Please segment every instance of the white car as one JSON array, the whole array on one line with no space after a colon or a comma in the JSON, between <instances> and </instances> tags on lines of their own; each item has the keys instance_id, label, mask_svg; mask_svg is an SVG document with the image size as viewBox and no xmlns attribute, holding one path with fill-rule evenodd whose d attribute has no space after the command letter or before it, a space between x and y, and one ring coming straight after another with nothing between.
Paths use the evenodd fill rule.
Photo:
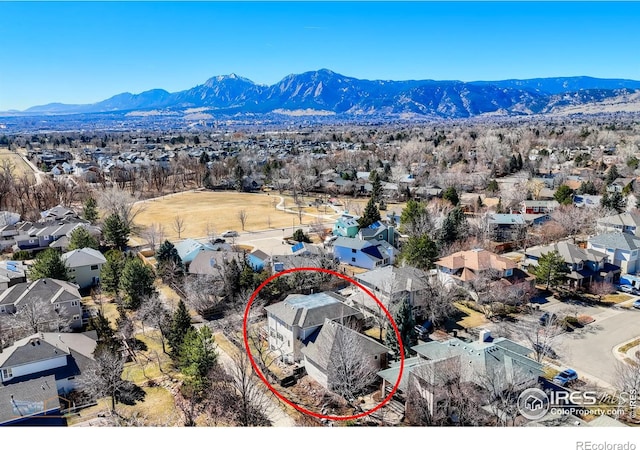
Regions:
<instances>
[{"instance_id":1,"label":"white car","mask_svg":"<svg viewBox=\"0 0 640 450\"><path fill-rule=\"evenodd\" d=\"M236 237L239 235L237 231L231 230L229 230L222 233L221 236L225 238Z\"/></svg>"}]
</instances>

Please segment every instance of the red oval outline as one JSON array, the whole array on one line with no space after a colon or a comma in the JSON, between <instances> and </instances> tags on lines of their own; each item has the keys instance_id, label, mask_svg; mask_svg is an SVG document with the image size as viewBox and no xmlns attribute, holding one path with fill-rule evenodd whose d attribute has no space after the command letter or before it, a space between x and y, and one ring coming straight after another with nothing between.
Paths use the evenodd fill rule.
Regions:
<instances>
[{"instance_id":1,"label":"red oval outline","mask_svg":"<svg viewBox=\"0 0 640 450\"><path fill-rule=\"evenodd\" d=\"M300 412L318 418L338 421L341 420L352 420L364 417L373 413L381 408L390 401L398 389L401 381L405 363L404 348L398 326L388 310L376 296L355 280L343 274L328 269L313 267L302 267L284 270L271 276L261 283L251 296L245 309L243 320L243 339L246 351L252 366L259 377L274 395L287 404L291 406ZM381 308L395 331L400 351L400 367L398 377L391 391L380 403L370 410L358 414L347 416L336 416L320 414L302 407L292 402L281 394L271 385L257 365L251 352L248 340L247 324L250 309L253 302L261 290L271 281L283 275L301 271L313 271L327 273L331 274L347 281L357 286L369 295Z\"/></svg>"}]
</instances>

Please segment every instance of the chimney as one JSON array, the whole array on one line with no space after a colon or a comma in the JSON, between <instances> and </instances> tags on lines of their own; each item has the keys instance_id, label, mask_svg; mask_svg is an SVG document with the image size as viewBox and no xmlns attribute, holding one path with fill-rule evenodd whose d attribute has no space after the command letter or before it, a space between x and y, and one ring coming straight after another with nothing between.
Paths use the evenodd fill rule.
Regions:
<instances>
[{"instance_id":1,"label":"chimney","mask_svg":"<svg viewBox=\"0 0 640 450\"><path fill-rule=\"evenodd\" d=\"M491 335L491 331L487 329L484 329L480 331L479 336L479 341L482 342L490 342L492 339Z\"/></svg>"}]
</instances>

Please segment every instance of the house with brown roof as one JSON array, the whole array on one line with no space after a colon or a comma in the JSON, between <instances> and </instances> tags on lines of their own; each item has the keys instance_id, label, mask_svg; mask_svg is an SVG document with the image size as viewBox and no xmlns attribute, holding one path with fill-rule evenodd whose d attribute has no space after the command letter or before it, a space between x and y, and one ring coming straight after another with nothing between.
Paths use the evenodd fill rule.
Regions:
<instances>
[{"instance_id":1,"label":"house with brown roof","mask_svg":"<svg viewBox=\"0 0 640 450\"><path fill-rule=\"evenodd\" d=\"M445 285L450 285L454 284L462 286L477 280L480 276L488 275L504 284L511 285L515 285L524 282L533 283L534 277L519 269L517 265L513 260L496 254L483 249L475 249L468 251L462 251L454 253L438 260L436 264L438 276Z\"/></svg>"}]
</instances>

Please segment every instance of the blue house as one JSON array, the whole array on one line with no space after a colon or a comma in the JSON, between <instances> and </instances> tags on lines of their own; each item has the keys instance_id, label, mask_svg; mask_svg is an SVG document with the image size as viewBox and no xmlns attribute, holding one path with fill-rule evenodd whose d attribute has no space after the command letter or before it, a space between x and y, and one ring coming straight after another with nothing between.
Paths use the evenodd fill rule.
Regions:
<instances>
[{"instance_id":1,"label":"blue house","mask_svg":"<svg viewBox=\"0 0 640 450\"><path fill-rule=\"evenodd\" d=\"M387 242L383 240L379 241L370 241L354 238L340 237L334 241L333 252L334 250L334 256L339 262L350 265L371 270L377 267L382 267L393 263L395 256L395 248Z\"/></svg>"},{"instance_id":2,"label":"blue house","mask_svg":"<svg viewBox=\"0 0 640 450\"><path fill-rule=\"evenodd\" d=\"M188 238L179 243L175 245L175 247L184 265L189 265L201 251L208 250L216 250L211 244L207 243L202 243L197 241L193 239Z\"/></svg>"},{"instance_id":3,"label":"blue house","mask_svg":"<svg viewBox=\"0 0 640 450\"><path fill-rule=\"evenodd\" d=\"M346 213L339 217L336 221L333 228L332 232L334 236L341 236L346 237L353 238L357 235L359 228L358 221L359 217L354 215L346 214Z\"/></svg>"},{"instance_id":4,"label":"blue house","mask_svg":"<svg viewBox=\"0 0 640 450\"><path fill-rule=\"evenodd\" d=\"M257 272L261 271L268 262L270 258L266 253L258 249L256 249L247 255L246 260L249 265L253 268L253 270Z\"/></svg>"}]
</instances>

